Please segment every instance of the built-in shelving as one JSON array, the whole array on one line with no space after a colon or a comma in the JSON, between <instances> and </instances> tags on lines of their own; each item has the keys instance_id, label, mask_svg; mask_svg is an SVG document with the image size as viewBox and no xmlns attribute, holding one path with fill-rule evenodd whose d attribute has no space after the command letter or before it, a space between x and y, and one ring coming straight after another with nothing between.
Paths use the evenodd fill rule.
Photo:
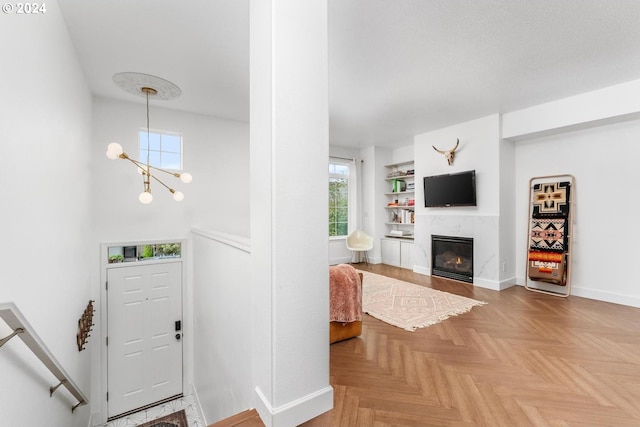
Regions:
<instances>
[{"instance_id":1,"label":"built-in shelving","mask_svg":"<svg viewBox=\"0 0 640 427\"><path fill-rule=\"evenodd\" d=\"M385 181L387 185L384 194L386 200L385 209L387 216L384 223L385 233L381 240L381 257L383 263L409 269L413 268L415 191L414 161L410 161L386 165Z\"/></svg>"},{"instance_id":2,"label":"built-in shelving","mask_svg":"<svg viewBox=\"0 0 640 427\"><path fill-rule=\"evenodd\" d=\"M413 240L413 235L415 196L414 161L391 164L385 166L387 172L385 180L388 183L387 192L385 192L387 216L385 223L386 228L385 237L392 238L398 238L404 240Z\"/></svg>"}]
</instances>

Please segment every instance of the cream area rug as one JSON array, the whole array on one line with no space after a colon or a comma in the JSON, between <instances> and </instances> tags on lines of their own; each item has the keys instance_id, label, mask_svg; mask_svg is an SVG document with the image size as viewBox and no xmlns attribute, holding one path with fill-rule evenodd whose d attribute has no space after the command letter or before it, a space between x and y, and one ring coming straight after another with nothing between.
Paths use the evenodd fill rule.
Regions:
<instances>
[{"instance_id":1,"label":"cream area rug","mask_svg":"<svg viewBox=\"0 0 640 427\"><path fill-rule=\"evenodd\" d=\"M437 290L380 275L363 271L363 312L392 325L411 331L438 323L452 316L468 312L475 306L486 304L487 303Z\"/></svg>"}]
</instances>

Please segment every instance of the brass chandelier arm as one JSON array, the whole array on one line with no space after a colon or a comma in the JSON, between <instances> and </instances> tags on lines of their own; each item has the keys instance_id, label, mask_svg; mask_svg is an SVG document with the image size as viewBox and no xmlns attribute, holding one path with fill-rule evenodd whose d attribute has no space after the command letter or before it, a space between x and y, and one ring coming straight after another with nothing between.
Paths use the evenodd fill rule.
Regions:
<instances>
[{"instance_id":1,"label":"brass chandelier arm","mask_svg":"<svg viewBox=\"0 0 640 427\"><path fill-rule=\"evenodd\" d=\"M175 191L175 190L166 185L166 184L159 179L155 176L151 174L148 174L149 176L162 185L166 188L172 193L176 192Z\"/></svg>"},{"instance_id":2,"label":"brass chandelier arm","mask_svg":"<svg viewBox=\"0 0 640 427\"><path fill-rule=\"evenodd\" d=\"M156 167L150 165L146 165L144 166L149 166L149 168L166 173L173 176L179 179L181 174L177 172L171 172L171 171Z\"/></svg>"},{"instance_id":3,"label":"brass chandelier arm","mask_svg":"<svg viewBox=\"0 0 640 427\"><path fill-rule=\"evenodd\" d=\"M147 166L148 168L163 172L173 176L177 178L180 178L181 174L177 172L171 172L171 171L156 167L152 166L153 165L143 163L135 159L131 158L125 153L123 152L119 157L130 161L135 164L139 167L144 170L146 170Z\"/></svg>"},{"instance_id":4,"label":"brass chandelier arm","mask_svg":"<svg viewBox=\"0 0 640 427\"><path fill-rule=\"evenodd\" d=\"M154 175L147 171L147 167L157 170L179 177L179 174L175 174L166 170L148 165L141 162L135 159L131 158L124 152L118 157L128 160L143 170L143 174L148 176L152 178L166 188L172 193L176 193L174 189L168 186ZM145 190L148 190L147 186L147 182L145 182Z\"/></svg>"}]
</instances>

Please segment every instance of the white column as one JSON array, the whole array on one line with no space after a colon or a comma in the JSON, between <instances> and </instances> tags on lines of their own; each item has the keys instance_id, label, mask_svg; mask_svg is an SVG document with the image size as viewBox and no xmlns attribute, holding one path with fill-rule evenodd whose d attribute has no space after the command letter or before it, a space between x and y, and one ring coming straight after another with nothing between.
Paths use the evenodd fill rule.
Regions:
<instances>
[{"instance_id":1,"label":"white column","mask_svg":"<svg viewBox=\"0 0 640 427\"><path fill-rule=\"evenodd\" d=\"M255 380L255 406L267 426L295 426L331 408L333 404L333 391L329 384L328 305L328 99L327 12L326 0L250 0L250 80L251 232L252 306L245 308L253 318L253 376Z\"/></svg>"}]
</instances>

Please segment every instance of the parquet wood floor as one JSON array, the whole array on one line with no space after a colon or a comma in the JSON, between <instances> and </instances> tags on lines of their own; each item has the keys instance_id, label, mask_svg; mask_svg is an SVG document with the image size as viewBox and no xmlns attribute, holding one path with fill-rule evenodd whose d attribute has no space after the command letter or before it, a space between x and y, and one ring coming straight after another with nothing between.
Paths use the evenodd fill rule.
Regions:
<instances>
[{"instance_id":1,"label":"parquet wood floor","mask_svg":"<svg viewBox=\"0 0 640 427\"><path fill-rule=\"evenodd\" d=\"M366 267L369 271L484 301L488 304L429 327L410 333L365 315L362 337L333 344L330 351L330 381L334 389L334 409L304 424L305 427L358 426L374 427L397 426L582 426L640 426L640 309L575 297L563 298L531 292L519 286L497 292L458 282L415 274L411 271L378 264Z\"/></svg>"},{"instance_id":2,"label":"parquet wood floor","mask_svg":"<svg viewBox=\"0 0 640 427\"><path fill-rule=\"evenodd\" d=\"M330 381L334 389L334 409L303 424L304 427L471 426L511 427L532 426L568 427L640 426L640 309L575 297L563 298L530 292L518 286L499 292L474 287L468 284L415 274L409 270L378 264L362 268L372 272L484 301L488 304L429 327L410 333L365 315L362 337L330 345ZM246 427L263 425L255 412L252 419L238 424L223 424Z\"/></svg>"}]
</instances>

